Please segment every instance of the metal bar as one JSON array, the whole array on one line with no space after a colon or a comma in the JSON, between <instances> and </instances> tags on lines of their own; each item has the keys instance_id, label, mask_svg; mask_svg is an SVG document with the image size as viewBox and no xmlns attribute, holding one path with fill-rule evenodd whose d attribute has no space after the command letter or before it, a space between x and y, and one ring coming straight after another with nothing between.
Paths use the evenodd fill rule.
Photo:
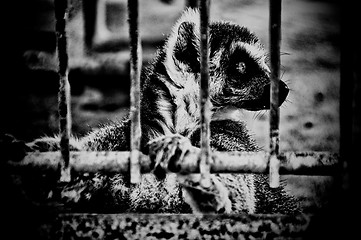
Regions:
<instances>
[{"instance_id":1,"label":"metal bar","mask_svg":"<svg viewBox=\"0 0 361 240\"><path fill-rule=\"evenodd\" d=\"M141 58L142 54L141 43L138 30L139 30L139 5L138 0L128 0L129 27L130 43L130 51L131 55L130 66L131 86L130 93L130 101L131 137L131 146L130 167L130 171L131 183L140 183L140 171L139 160L141 136L140 109L140 84Z\"/></svg>"},{"instance_id":2,"label":"metal bar","mask_svg":"<svg viewBox=\"0 0 361 240\"><path fill-rule=\"evenodd\" d=\"M201 133L201 144L200 167L200 171L203 176L202 179L204 179L203 183L205 187L210 184L209 180L210 166L210 158L211 154L210 143L210 121L211 115L209 93L209 49L208 45L209 35L209 14L210 0L201 0L200 3L200 69L201 73L200 88L200 111Z\"/></svg>"},{"instance_id":3,"label":"metal bar","mask_svg":"<svg viewBox=\"0 0 361 240\"><path fill-rule=\"evenodd\" d=\"M278 158L279 150L279 96L278 98L279 90L280 64L280 55L281 33L281 0L270 0L270 21L269 25L270 37L270 57L271 73L270 114L270 150L269 171L270 187L275 188L279 186L279 162Z\"/></svg>"},{"instance_id":4,"label":"metal bar","mask_svg":"<svg viewBox=\"0 0 361 240\"><path fill-rule=\"evenodd\" d=\"M337 182L339 185L338 191L331 200L337 210L335 216L339 219L344 219L341 224L346 229L350 229L350 234L355 234L358 230L358 224L352 220L352 216L359 204L358 194L360 187L360 172L359 174L361 154L360 148L361 144L361 86L361 71L359 66L361 51L360 45L361 37L359 34L349 27L355 22L360 22L359 9L355 2L345 1L339 4L340 12L344 14L340 22L340 76L340 97L339 105L340 137L340 166L343 170L342 175L338 176ZM340 223L334 223L330 217L329 222L331 227L339 227Z\"/></svg>"},{"instance_id":5,"label":"metal bar","mask_svg":"<svg viewBox=\"0 0 361 240\"><path fill-rule=\"evenodd\" d=\"M327 152L285 152L280 155L280 174L311 175L320 175L325 176L330 175L334 175L341 170L338 164L339 158L338 154ZM269 153L263 152L213 152L210 167L210 173L266 173L269 171L268 167ZM70 152L70 168L75 172L80 172L129 173L129 160L130 152ZM6 166L13 170L26 170L57 171L59 168L59 164L62 160L60 152L31 152L21 161L8 161ZM173 168L184 173L200 173L200 167L197 162L200 151L199 149L193 149L181 163ZM140 170L143 173L150 173L155 162L151 162L147 155L140 154L139 160Z\"/></svg>"},{"instance_id":6,"label":"metal bar","mask_svg":"<svg viewBox=\"0 0 361 240\"><path fill-rule=\"evenodd\" d=\"M68 79L68 65L67 42L66 30L67 10L67 0L54 0L55 8L56 28L57 52L58 50L59 67L58 71L60 88L59 86L58 100L59 122L59 126L61 138L60 143L61 152L63 160L61 163L61 174L60 181L65 182L69 182L71 177L70 175L69 160L69 141L71 129L71 122L70 99L70 87Z\"/></svg>"}]
</instances>

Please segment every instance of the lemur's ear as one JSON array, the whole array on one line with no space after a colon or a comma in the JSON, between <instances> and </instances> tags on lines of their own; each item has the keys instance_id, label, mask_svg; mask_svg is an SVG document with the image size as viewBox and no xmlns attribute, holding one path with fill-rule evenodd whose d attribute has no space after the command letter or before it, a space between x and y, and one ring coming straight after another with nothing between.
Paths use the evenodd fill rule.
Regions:
<instances>
[{"instance_id":1,"label":"lemur's ear","mask_svg":"<svg viewBox=\"0 0 361 240\"><path fill-rule=\"evenodd\" d=\"M198 11L193 9L186 9L183 13L179 20L175 23L164 47L166 55L164 61L164 65L169 76L166 84L171 83L173 87L180 88L184 87L186 83L190 81L191 79L195 81L197 77L195 73L199 73L200 69L199 56L200 41L199 24L200 17Z\"/></svg>"},{"instance_id":2,"label":"lemur's ear","mask_svg":"<svg viewBox=\"0 0 361 240\"><path fill-rule=\"evenodd\" d=\"M200 67L199 58L199 42L198 30L195 23L191 22L182 22L179 26L176 39L173 50L174 58L175 63L178 67L183 68L182 70L194 72L199 72Z\"/></svg>"}]
</instances>

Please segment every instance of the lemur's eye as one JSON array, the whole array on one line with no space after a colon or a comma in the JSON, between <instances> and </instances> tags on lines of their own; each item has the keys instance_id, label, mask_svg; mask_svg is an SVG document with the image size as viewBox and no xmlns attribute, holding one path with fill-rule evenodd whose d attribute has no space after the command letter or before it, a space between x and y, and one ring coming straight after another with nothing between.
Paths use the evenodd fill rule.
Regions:
<instances>
[{"instance_id":1,"label":"lemur's eye","mask_svg":"<svg viewBox=\"0 0 361 240\"><path fill-rule=\"evenodd\" d=\"M237 70L241 73L245 73L246 69L246 64L243 62L239 62L236 67Z\"/></svg>"}]
</instances>

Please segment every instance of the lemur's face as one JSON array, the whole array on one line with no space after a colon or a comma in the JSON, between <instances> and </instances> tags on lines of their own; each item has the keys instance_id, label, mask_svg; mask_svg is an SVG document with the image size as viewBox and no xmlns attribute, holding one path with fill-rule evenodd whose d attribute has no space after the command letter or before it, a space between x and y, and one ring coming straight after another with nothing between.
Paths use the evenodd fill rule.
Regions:
<instances>
[{"instance_id":1,"label":"lemur's face","mask_svg":"<svg viewBox=\"0 0 361 240\"><path fill-rule=\"evenodd\" d=\"M209 55L210 63L209 67L210 79L210 96L213 106L217 108L230 106L255 111L270 108L270 71L267 65L267 55L258 38L246 28L238 25L227 22L215 22L210 24L209 46L210 44ZM199 19L199 15L197 11L190 10L184 14L174 27L173 32L168 41L168 50L167 54L168 64L171 63L175 71L172 72L176 79L181 79L185 82L199 82L200 73L199 50L200 46ZM287 96L289 91L287 86L284 82L280 81L279 98L279 106L283 103Z\"/></svg>"},{"instance_id":2,"label":"lemur's face","mask_svg":"<svg viewBox=\"0 0 361 240\"><path fill-rule=\"evenodd\" d=\"M211 92L211 98L214 106L219 107L230 106L255 111L270 108L270 71L267 62L267 55L263 47L256 36L243 27L229 23L221 22L219 23L214 23L210 25L210 63L210 74L212 87L215 91ZM289 91L287 85L280 80L279 105L283 103Z\"/></svg>"}]
</instances>

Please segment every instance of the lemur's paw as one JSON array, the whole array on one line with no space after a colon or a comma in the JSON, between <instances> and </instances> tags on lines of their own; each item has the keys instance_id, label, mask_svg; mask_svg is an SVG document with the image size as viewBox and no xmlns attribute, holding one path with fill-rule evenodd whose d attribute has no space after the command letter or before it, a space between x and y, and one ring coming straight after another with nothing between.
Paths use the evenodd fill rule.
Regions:
<instances>
[{"instance_id":1,"label":"lemur's paw","mask_svg":"<svg viewBox=\"0 0 361 240\"><path fill-rule=\"evenodd\" d=\"M149 156L151 160L155 163L154 170L154 174L160 179L164 179L168 170L175 172L178 172L177 163L181 162L186 156L190 149L194 148L191 143L189 139L185 137L178 134L167 136L163 136L150 141L148 144L149 152Z\"/></svg>"},{"instance_id":2,"label":"lemur's paw","mask_svg":"<svg viewBox=\"0 0 361 240\"><path fill-rule=\"evenodd\" d=\"M202 184L203 180L201 174L192 174L188 175L179 175L178 178L182 187L184 200L190 205L194 213L231 213L232 204L229 198L229 193L226 187L218 180L216 175L210 175L209 184Z\"/></svg>"},{"instance_id":3,"label":"lemur's paw","mask_svg":"<svg viewBox=\"0 0 361 240\"><path fill-rule=\"evenodd\" d=\"M6 160L19 161L23 159L27 153L31 151L31 147L27 146L25 142L17 139L13 136L9 134L4 134L0 136L0 151L2 155L2 157Z\"/></svg>"}]
</instances>

